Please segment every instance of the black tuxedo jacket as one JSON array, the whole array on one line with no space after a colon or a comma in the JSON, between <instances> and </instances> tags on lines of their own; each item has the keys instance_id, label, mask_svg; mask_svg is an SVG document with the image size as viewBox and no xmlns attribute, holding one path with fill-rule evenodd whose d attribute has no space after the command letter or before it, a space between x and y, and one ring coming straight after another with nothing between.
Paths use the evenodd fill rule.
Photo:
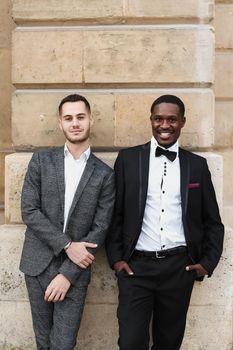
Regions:
<instances>
[{"instance_id":1,"label":"black tuxedo jacket","mask_svg":"<svg viewBox=\"0 0 233 350\"><path fill-rule=\"evenodd\" d=\"M219 260L222 252L224 229L219 213L216 197L206 159L183 149L179 148L179 153L181 182L182 219L187 246L190 257L194 263L200 263L208 272L210 277ZM114 217L106 243L106 250L111 268L115 262L122 260L129 261L134 249L141 231L144 212L147 194L150 150L150 142L146 144L126 149L119 152L115 165L116 184L117 188Z\"/></svg>"}]
</instances>

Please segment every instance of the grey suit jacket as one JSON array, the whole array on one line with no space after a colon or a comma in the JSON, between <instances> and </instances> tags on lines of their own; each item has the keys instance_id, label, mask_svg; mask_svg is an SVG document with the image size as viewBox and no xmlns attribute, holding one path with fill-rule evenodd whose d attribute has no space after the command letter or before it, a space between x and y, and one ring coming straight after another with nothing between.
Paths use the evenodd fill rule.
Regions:
<instances>
[{"instance_id":1,"label":"grey suit jacket","mask_svg":"<svg viewBox=\"0 0 233 350\"><path fill-rule=\"evenodd\" d=\"M91 153L76 191L68 218L65 232L63 232L64 216L64 196L65 192L64 173L64 148L60 147L43 151L39 151L34 153L28 167L23 186L21 203L22 209L22 218L27 227L25 234L25 238L20 265L20 270L26 274L32 276L36 276L44 271L54 257L62 253L65 245L71 240L76 242L85 241L99 244L97 250L102 244L105 238L112 216L115 195L114 180L114 171ZM70 280L72 284L83 283L88 283L90 279L90 268L83 270L72 262L66 257L60 268L59 272L63 274ZM92 249L92 253L95 253L96 249Z\"/></svg>"}]
</instances>

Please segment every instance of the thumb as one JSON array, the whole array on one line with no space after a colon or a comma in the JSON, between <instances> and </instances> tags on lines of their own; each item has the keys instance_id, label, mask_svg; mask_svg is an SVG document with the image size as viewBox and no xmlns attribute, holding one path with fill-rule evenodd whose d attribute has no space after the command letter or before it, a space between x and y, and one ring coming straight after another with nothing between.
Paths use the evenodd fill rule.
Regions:
<instances>
[{"instance_id":1,"label":"thumb","mask_svg":"<svg viewBox=\"0 0 233 350\"><path fill-rule=\"evenodd\" d=\"M85 247L92 248L96 248L98 245L95 243L88 242L84 242Z\"/></svg>"},{"instance_id":2,"label":"thumb","mask_svg":"<svg viewBox=\"0 0 233 350\"><path fill-rule=\"evenodd\" d=\"M124 268L126 272L130 275L133 275L134 274L132 270L131 269L127 263Z\"/></svg>"},{"instance_id":3,"label":"thumb","mask_svg":"<svg viewBox=\"0 0 233 350\"><path fill-rule=\"evenodd\" d=\"M186 265L186 269L185 267L186 271L196 270L196 265L188 265L187 267Z\"/></svg>"}]
</instances>

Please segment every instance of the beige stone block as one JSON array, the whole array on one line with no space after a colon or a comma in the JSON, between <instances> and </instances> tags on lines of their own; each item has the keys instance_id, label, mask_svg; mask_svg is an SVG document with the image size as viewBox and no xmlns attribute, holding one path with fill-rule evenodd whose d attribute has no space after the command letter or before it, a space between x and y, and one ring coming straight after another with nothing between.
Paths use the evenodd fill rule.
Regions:
<instances>
[{"instance_id":1,"label":"beige stone block","mask_svg":"<svg viewBox=\"0 0 233 350\"><path fill-rule=\"evenodd\" d=\"M0 250L0 301L27 301L28 297L26 289L23 275L19 270L19 265L23 244L25 228L27 228L23 225L0 225L0 239L1 243ZM117 303L117 296L118 294L115 275L109 266L106 258L105 249L101 248L99 252L97 253L96 258L92 266L92 277L87 296L87 303L94 304L112 304Z\"/></svg>"},{"instance_id":2,"label":"beige stone block","mask_svg":"<svg viewBox=\"0 0 233 350\"><path fill-rule=\"evenodd\" d=\"M23 182L29 161L31 160L32 153L20 153L12 154L6 157L5 164L5 219L6 223L16 224L17 223L22 223L20 204L21 202L21 193ZM113 166L116 157L116 153L107 153L96 153L96 155L110 166Z\"/></svg>"},{"instance_id":3,"label":"beige stone block","mask_svg":"<svg viewBox=\"0 0 233 350\"><path fill-rule=\"evenodd\" d=\"M63 0L61 1L57 0L48 2L47 0L24 0L24 3L20 0L13 0L13 10L12 8L13 17L16 22L27 21L54 21L58 20L65 21L81 21L99 23L105 22L110 23L115 23L116 19L123 16L123 0L116 1L112 0L101 0L101 7L98 0L90 0L86 1L78 0Z\"/></svg>"},{"instance_id":4,"label":"beige stone block","mask_svg":"<svg viewBox=\"0 0 233 350\"><path fill-rule=\"evenodd\" d=\"M20 155L16 154L9 155L5 159L5 219L6 223L21 223L22 221L20 208L21 192L24 178L28 164L32 155L31 153L20 153Z\"/></svg>"},{"instance_id":5,"label":"beige stone block","mask_svg":"<svg viewBox=\"0 0 233 350\"><path fill-rule=\"evenodd\" d=\"M209 350L232 350L232 306L233 305L229 304L224 306L217 306L213 305L200 307L201 306L191 306L188 313L187 323L185 335L183 343L181 350L198 350L202 349Z\"/></svg>"},{"instance_id":6,"label":"beige stone block","mask_svg":"<svg viewBox=\"0 0 233 350\"><path fill-rule=\"evenodd\" d=\"M4 47L5 48L10 46L11 28L10 14L11 8L11 2L8 0L1 0L0 5L0 48Z\"/></svg>"},{"instance_id":7,"label":"beige stone block","mask_svg":"<svg viewBox=\"0 0 233 350\"><path fill-rule=\"evenodd\" d=\"M62 98L74 92L65 90L61 92L51 91L34 91L27 92L16 92L13 97L12 102L12 138L15 149L28 150L39 147L61 146L64 142L63 134L59 128L58 123L58 106ZM92 112L94 119L94 124L91 133L91 141L93 146L98 147L111 147L114 143L114 127L115 115L114 96L112 93L90 92L74 91L85 96L91 104Z\"/></svg>"},{"instance_id":8,"label":"beige stone block","mask_svg":"<svg viewBox=\"0 0 233 350\"><path fill-rule=\"evenodd\" d=\"M11 70L11 54L10 49L6 48L0 48L0 97L1 95L0 102L0 126L1 124L0 131L0 150L8 150L12 148L11 141L11 88L12 90L10 74Z\"/></svg>"},{"instance_id":9,"label":"beige stone block","mask_svg":"<svg viewBox=\"0 0 233 350\"><path fill-rule=\"evenodd\" d=\"M100 248L102 249L97 253L95 260L92 265L92 276L90 285L88 289L87 299L87 303L92 304L116 304L118 301L118 292L117 283L115 275L113 271L109 266L107 260L104 248Z\"/></svg>"},{"instance_id":10,"label":"beige stone block","mask_svg":"<svg viewBox=\"0 0 233 350\"><path fill-rule=\"evenodd\" d=\"M231 3L229 4L233 3L233 0L215 0L215 3L218 4L218 3L221 4L226 4Z\"/></svg>"},{"instance_id":11,"label":"beige stone block","mask_svg":"<svg viewBox=\"0 0 233 350\"><path fill-rule=\"evenodd\" d=\"M0 248L0 301L27 301L27 294L25 286L23 274L19 270L19 265L22 249L25 229L25 225L0 225L0 239L1 243Z\"/></svg>"},{"instance_id":12,"label":"beige stone block","mask_svg":"<svg viewBox=\"0 0 233 350\"><path fill-rule=\"evenodd\" d=\"M223 173L223 157L220 155L216 153L208 152L199 152L201 153L196 153L198 154L205 158L206 158L210 172L211 172L212 181L215 189L217 199L220 210L220 212L222 212L223 198L223 180L224 182Z\"/></svg>"},{"instance_id":13,"label":"beige stone block","mask_svg":"<svg viewBox=\"0 0 233 350\"><path fill-rule=\"evenodd\" d=\"M224 205L223 210L223 223L228 226L232 229L233 229L233 203L232 203L228 205Z\"/></svg>"},{"instance_id":14,"label":"beige stone block","mask_svg":"<svg viewBox=\"0 0 233 350\"><path fill-rule=\"evenodd\" d=\"M215 126L216 124L215 133L215 146L218 147L229 147L229 148L233 146L233 102L231 101L216 101L215 110Z\"/></svg>"},{"instance_id":15,"label":"beige stone block","mask_svg":"<svg viewBox=\"0 0 233 350\"><path fill-rule=\"evenodd\" d=\"M233 94L233 52L229 50L228 52L217 52L216 55L216 60L215 67L216 73L215 86L214 84L215 94L216 98L232 98Z\"/></svg>"},{"instance_id":16,"label":"beige stone block","mask_svg":"<svg viewBox=\"0 0 233 350\"><path fill-rule=\"evenodd\" d=\"M21 223L20 204L20 200L22 185L28 163L31 157L31 153L16 153L6 157L6 182L5 211L5 215L6 223ZM212 176L213 183L215 187L217 197L220 209L222 205L222 160L221 156L211 153L208 152L199 154L206 157L209 165ZM116 157L116 153L105 153L103 154L99 153L95 154L108 164L112 166Z\"/></svg>"},{"instance_id":17,"label":"beige stone block","mask_svg":"<svg viewBox=\"0 0 233 350\"><path fill-rule=\"evenodd\" d=\"M232 174L233 154L233 149L229 149L227 150L223 150L219 153L223 158L223 195L224 205L233 205L233 193L232 178Z\"/></svg>"},{"instance_id":18,"label":"beige stone block","mask_svg":"<svg viewBox=\"0 0 233 350\"><path fill-rule=\"evenodd\" d=\"M220 49L221 48L227 49L228 48L233 48L233 1L232 4L229 4L217 5L215 11L215 19L214 24L216 36L216 48Z\"/></svg>"},{"instance_id":19,"label":"beige stone block","mask_svg":"<svg viewBox=\"0 0 233 350\"><path fill-rule=\"evenodd\" d=\"M211 278L206 278L201 282L195 282L194 289L192 294L191 303L192 306L202 307L206 305L207 306L225 306L226 308L232 303L233 291L233 273L232 269L233 261L232 253L233 245L233 230L228 227L225 228L224 247L223 252L220 261Z\"/></svg>"},{"instance_id":20,"label":"beige stone block","mask_svg":"<svg viewBox=\"0 0 233 350\"><path fill-rule=\"evenodd\" d=\"M54 1L49 3L45 0L34 1L32 0L27 0L23 3L19 0L13 0L13 17L16 22L37 21L56 21L60 20L73 21L78 21L90 23L108 23L127 22L131 19L135 21L140 18L144 20L149 18L160 21L165 19L178 18L182 18L191 20L198 19L208 21L213 15L213 0L180 0L175 2L171 0L160 1L160 0L135 1L131 0L125 1L102 0L100 7L98 1L94 0L86 2L80 0L76 1Z\"/></svg>"},{"instance_id":21,"label":"beige stone block","mask_svg":"<svg viewBox=\"0 0 233 350\"><path fill-rule=\"evenodd\" d=\"M214 37L210 26L184 26L152 27L148 29L144 28L138 29L132 25L131 29L125 29L117 27L106 30L91 28L85 31L79 28L74 29L52 28L21 30L14 32L13 37L12 64L12 80L14 84L58 84L97 83L171 83L211 83L213 79Z\"/></svg>"},{"instance_id":22,"label":"beige stone block","mask_svg":"<svg viewBox=\"0 0 233 350\"><path fill-rule=\"evenodd\" d=\"M16 84L28 84L59 83L80 83L83 81L82 74L83 34L81 31L63 30L64 29L58 30L54 29L50 31L42 28L40 31L35 30L17 31L13 32L12 55L12 82Z\"/></svg>"},{"instance_id":23,"label":"beige stone block","mask_svg":"<svg viewBox=\"0 0 233 350\"><path fill-rule=\"evenodd\" d=\"M155 90L151 92L147 90L140 93L134 93L116 94L116 131L115 146L120 147L127 147L146 142L151 138L150 111L151 106L154 100L161 95L166 94L173 94L178 96L184 101L186 108L186 124L182 131L181 138L181 145L188 148L209 147L213 145L214 137L214 97L212 91L209 89L177 89Z\"/></svg>"},{"instance_id":24,"label":"beige stone block","mask_svg":"<svg viewBox=\"0 0 233 350\"><path fill-rule=\"evenodd\" d=\"M3 204L4 198L4 181L5 175L4 177L5 171L5 153L0 153L0 203L2 202Z\"/></svg>"},{"instance_id":25,"label":"beige stone block","mask_svg":"<svg viewBox=\"0 0 233 350\"><path fill-rule=\"evenodd\" d=\"M163 19L179 18L180 21L182 17L183 18L192 20L197 19L208 20L213 17L214 1L210 0L180 0L176 1L170 0L148 0L144 1L140 0L128 0L128 7L126 7L126 17L147 18L155 18L161 21Z\"/></svg>"},{"instance_id":26,"label":"beige stone block","mask_svg":"<svg viewBox=\"0 0 233 350\"><path fill-rule=\"evenodd\" d=\"M155 84L164 83L211 83L213 80L213 56L214 58L213 32L209 26L191 27L168 26L166 27L151 27L151 29L138 29L133 26L131 30L85 31L84 68L85 83L151 83Z\"/></svg>"},{"instance_id":27,"label":"beige stone block","mask_svg":"<svg viewBox=\"0 0 233 350\"><path fill-rule=\"evenodd\" d=\"M28 302L8 301L0 301L0 325L1 329L0 336L0 350L35 350L36 348L32 327L30 308Z\"/></svg>"},{"instance_id":28,"label":"beige stone block","mask_svg":"<svg viewBox=\"0 0 233 350\"><path fill-rule=\"evenodd\" d=\"M118 332L118 328L116 314L116 304L86 304L82 321L81 326L78 337L78 344L75 349L84 350L105 350L109 349L116 350L118 349L117 342Z\"/></svg>"}]
</instances>

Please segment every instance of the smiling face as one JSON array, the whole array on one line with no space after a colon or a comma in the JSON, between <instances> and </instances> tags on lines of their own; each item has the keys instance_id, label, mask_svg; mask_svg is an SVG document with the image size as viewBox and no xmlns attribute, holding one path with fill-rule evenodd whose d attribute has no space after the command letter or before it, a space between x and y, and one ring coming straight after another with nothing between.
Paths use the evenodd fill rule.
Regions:
<instances>
[{"instance_id":1,"label":"smiling face","mask_svg":"<svg viewBox=\"0 0 233 350\"><path fill-rule=\"evenodd\" d=\"M60 113L59 124L60 128L63 132L66 138L66 140L72 144L79 144L85 142L89 139L90 132L90 128L92 124L92 118L90 112L83 101L78 101L76 102L67 102L63 104Z\"/></svg>"},{"instance_id":2,"label":"smiling face","mask_svg":"<svg viewBox=\"0 0 233 350\"><path fill-rule=\"evenodd\" d=\"M176 142L179 137L181 132L181 128L185 125L185 117L181 113L178 105L171 103L167 103L163 102L154 106L150 119L151 120L152 132L154 137L160 145L166 148L170 147Z\"/></svg>"}]
</instances>

